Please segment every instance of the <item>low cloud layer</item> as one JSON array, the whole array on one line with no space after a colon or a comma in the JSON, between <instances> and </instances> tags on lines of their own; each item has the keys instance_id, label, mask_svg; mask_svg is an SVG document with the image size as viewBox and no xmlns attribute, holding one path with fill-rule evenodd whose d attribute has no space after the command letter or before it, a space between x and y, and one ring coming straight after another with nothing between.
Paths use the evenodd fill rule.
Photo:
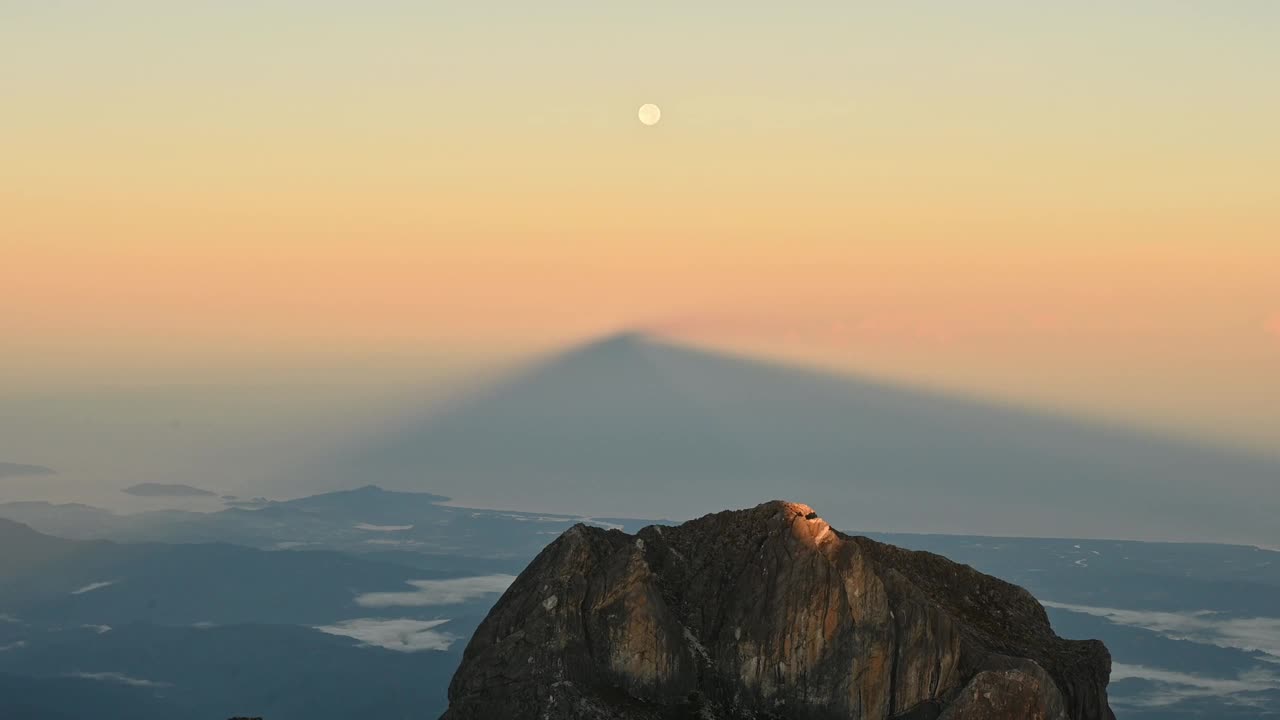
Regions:
<instances>
[{"instance_id":1,"label":"low cloud layer","mask_svg":"<svg viewBox=\"0 0 1280 720\"><path fill-rule=\"evenodd\" d=\"M1111 681L1115 682L1127 679L1137 679L1156 683L1159 689L1154 692L1148 693L1132 704L1150 707L1171 705L1189 699L1205 697L1227 697L1280 689L1280 677L1274 673L1260 668L1243 673L1231 678L1215 678L1145 666L1116 663L1112 666ZM1250 698L1244 697L1239 699L1241 704L1249 704Z\"/></svg>"},{"instance_id":2,"label":"low cloud layer","mask_svg":"<svg viewBox=\"0 0 1280 720\"><path fill-rule=\"evenodd\" d=\"M16 463L0 462L0 479L12 477L27 477L46 476L56 474L54 470L50 468L42 466Z\"/></svg>"},{"instance_id":3,"label":"low cloud layer","mask_svg":"<svg viewBox=\"0 0 1280 720\"><path fill-rule=\"evenodd\" d=\"M402 532L414 529L414 525L379 525L367 523L360 523L354 526L358 530L373 532Z\"/></svg>"},{"instance_id":4,"label":"low cloud layer","mask_svg":"<svg viewBox=\"0 0 1280 720\"><path fill-rule=\"evenodd\" d=\"M1211 611L1165 612L1097 607L1047 601L1041 601L1044 606L1104 618L1116 624L1142 628L1155 632L1167 638L1267 654L1272 661L1280 662L1280 618L1268 617L1238 618Z\"/></svg>"},{"instance_id":5,"label":"low cloud layer","mask_svg":"<svg viewBox=\"0 0 1280 720\"><path fill-rule=\"evenodd\" d=\"M348 637L358 640L364 647L378 647L399 652L410 653L428 651L445 651L460 638L434 629L450 621L446 619L431 620L362 618L344 621L333 625L319 626L314 629L328 634Z\"/></svg>"},{"instance_id":6,"label":"low cloud layer","mask_svg":"<svg viewBox=\"0 0 1280 720\"><path fill-rule=\"evenodd\" d=\"M418 547L424 544L422 542L413 540L403 540L379 538L375 539L369 539L364 541L365 544L392 547Z\"/></svg>"},{"instance_id":7,"label":"low cloud layer","mask_svg":"<svg viewBox=\"0 0 1280 720\"><path fill-rule=\"evenodd\" d=\"M164 683L131 677L125 674L116 672L105 672L89 673L81 672L68 675L70 677L115 683L133 687L154 688L168 687L169 683Z\"/></svg>"},{"instance_id":8,"label":"low cloud layer","mask_svg":"<svg viewBox=\"0 0 1280 720\"><path fill-rule=\"evenodd\" d=\"M1208 610L1181 612L1133 610L1041 601L1046 607L1103 618L1115 624L1148 630L1166 638L1258 653L1269 662L1280 663L1280 618L1261 617L1239 618ZM1219 697L1238 705L1252 705L1259 701L1255 694L1280 690L1280 674L1263 665L1230 677L1213 677L1141 665L1113 663L1111 677L1112 683L1129 679L1150 682L1154 688L1134 698L1115 698L1115 702L1144 707L1163 707L1198 698Z\"/></svg>"},{"instance_id":9,"label":"low cloud layer","mask_svg":"<svg viewBox=\"0 0 1280 720\"><path fill-rule=\"evenodd\" d=\"M72 595L80 595L101 589L115 584L117 581L99 581L88 584L69 593Z\"/></svg>"},{"instance_id":10,"label":"low cloud layer","mask_svg":"<svg viewBox=\"0 0 1280 720\"><path fill-rule=\"evenodd\" d=\"M180 484L146 483L141 483L122 489L123 493L141 497L213 497L217 493L192 486Z\"/></svg>"},{"instance_id":11,"label":"low cloud layer","mask_svg":"<svg viewBox=\"0 0 1280 720\"><path fill-rule=\"evenodd\" d=\"M456 604L505 591L515 579L513 575L496 574L492 575L442 580L421 580L408 582L416 590L400 592L383 592L362 594L355 599L359 606L371 608L402 607L420 607Z\"/></svg>"}]
</instances>

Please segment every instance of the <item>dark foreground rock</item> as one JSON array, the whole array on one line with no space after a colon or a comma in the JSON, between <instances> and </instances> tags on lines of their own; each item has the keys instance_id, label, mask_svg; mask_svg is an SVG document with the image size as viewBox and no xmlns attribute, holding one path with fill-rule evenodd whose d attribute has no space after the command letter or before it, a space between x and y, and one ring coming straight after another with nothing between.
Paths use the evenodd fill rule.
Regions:
<instances>
[{"instance_id":1,"label":"dark foreground rock","mask_svg":"<svg viewBox=\"0 0 1280 720\"><path fill-rule=\"evenodd\" d=\"M774 501L749 510L717 513L674 527L651 526L633 535L578 524L541 552L500 600L473 637L449 689L450 706L443 720L538 719L661 720L1114 720L1105 696L1111 657L1099 641L1068 641L1054 635L1043 608L1027 591L932 554L909 551L836 532L807 506Z\"/></svg>"}]
</instances>

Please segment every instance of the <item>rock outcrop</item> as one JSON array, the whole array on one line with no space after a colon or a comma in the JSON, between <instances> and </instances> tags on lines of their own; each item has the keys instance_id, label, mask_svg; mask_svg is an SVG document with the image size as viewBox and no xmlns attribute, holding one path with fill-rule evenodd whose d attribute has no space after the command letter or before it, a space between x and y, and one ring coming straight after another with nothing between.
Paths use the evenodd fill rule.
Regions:
<instances>
[{"instance_id":1,"label":"rock outcrop","mask_svg":"<svg viewBox=\"0 0 1280 720\"><path fill-rule=\"evenodd\" d=\"M749 510L717 513L674 527L650 526L633 535L578 524L545 549L506 592L472 638L449 690L450 706L443 720L537 719L646 720L1114 720L1105 697L1111 658L1100 641L1068 641L1054 635L1043 608L1027 591L932 554L910 551L837 532L805 505L773 501Z\"/></svg>"}]
</instances>

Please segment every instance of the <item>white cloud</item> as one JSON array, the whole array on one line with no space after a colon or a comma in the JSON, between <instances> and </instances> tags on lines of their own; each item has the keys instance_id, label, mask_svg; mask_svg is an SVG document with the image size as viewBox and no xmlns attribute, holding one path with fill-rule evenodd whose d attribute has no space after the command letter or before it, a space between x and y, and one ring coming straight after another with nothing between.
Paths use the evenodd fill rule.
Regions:
<instances>
[{"instance_id":1,"label":"white cloud","mask_svg":"<svg viewBox=\"0 0 1280 720\"><path fill-rule=\"evenodd\" d=\"M116 683L136 687L157 688L170 686L169 684L131 677L122 673L114 672L109 672L87 673L82 672L80 673L73 673L67 676L85 679Z\"/></svg>"},{"instance_id":2,"label":"white cloud","mask_svg":"<svg viewBox=\"0 0 1280 720\"><path fill-rule=\"evenodd\" d=\"M81 626L85 629L92 630L99 634L104 634L111 631L112 627L108 625L98 625L88 624Z\"/></svg>"},{"instance_id":3,"label":"white cloud","mask_svg":"<svg viewBox=\"0 0 1280 720\"><path fill-rule=\"evenodd\" d=\"M414 529L414 525L379 525L367 523L359 523L353 527L359 530L374 532L400 532Z\"/></svg>"},{"instance_id":4,"label":"white cloud","mask_svg":"<svg viewBox=\"0 0 1280 720\"><path fill-rule=\"evenodd\" d=\"M483 512L477 511L470 514L471 518L487 518L491 517L504 518L520 522L543 523L551 523L565 525L569 525L577 523L583 523L607 529L625 530L623 525L590 517L580 517L552 516L494 512ZM541 534L559 534L560 530L550 533L538 533Z\"/></svg>"},{"instance_id":5,"label":"white cloud","mask_svg":"<svg viewBox=\"0 0 1280 720\"><path fill-rule=\"evenodd\" d=\"M6 614L0 614L0 623L8 623L17 624L21 622L20 619L14 616Z\"/></svg>"},{"instance_id":6,"label":"white cloud","mask_svg":"<svg viewBox=\"0 0 1280 720\"><path fill-rule=\"evenodd\" d=\"M368 539L364 541L365 544L398 547L412 547L424 545L421 541L411 540L385 539Z\"/></svg>"},{"instance_id":7,"label":"white cloud","mask_svg":"<svg viewBox=\"0 0 1280 720\"><path fill-rule=\"evenodd\" d=\"M333 625L319 626L314 629L328 634L348 637L358 640L364 647L379 647L399 652L446 651L459 637L435 630L438 626L447 623L447 619L430 620L362 618L344 621Z\"/></svg>"},{"instance_id":8,"label":"white cloud","mask_svg":"<svg viewBox=\"0 0 1280 720\"><path fill-rule=\"evenodd\" d=\"M1139 679L1159 683L1159 689L1143 696L1131 704L1146 706L1162 706L1174 704L1183 700L1200 697L1222 697L1280 689L1280 676L1260 668L1241 673L1233 678L1215 678L1145 666L1116 663L1112 665L1111 682L1127 679Z\"/></svg>"},{"instance_id":9,"label":"white cloud","mask_svg":"<svg viewBox=\"0 0 1280 720\"><path fill-rule=\"evenodd\" d=\"M15 650L23 648L27 646L27 641L17 641L12 643L5 645L0 646L0 652L3 652Z\"/></svg>"},{"instance_id":10,"label":"white cloud","mask_svg":"<svg viewBox=\"0 0 1280 720\"><path fill-rule=\"evenodd\" d=\"M581 522L608 530L615 529L621 531L625 529L623 525L616 523L609 522L592 518L582 518Z\"/></svg>"},{"instance_id":11,"label":"white cloud","mask_svg":"<svg viewBox=\"0 0 1280 720\"><path fill-rule=\"evenodd\" d=\"M515 579L515 576L500 574L493 575L439 580L425 580L411 581L407 583L417 589L412 591L367 593L357 596L356 601L359 606L374 608L395 607L418 607L455 604L464 602L491 594L504 592Z\"/></svg>"},{"instance_id":12,"label":"white cloud","mask_svg":"<svg viewBox=\"0 0 1280 720\"><path fill-rule=\"evenodd\" d=\"M100 581L91 583L71 592L72 595L80 595L107 587L115 584L117 581Z\"/></svg>"},{"instance_id":13,"label":"white cloud","mask_svg":"<svg viewBox=\"0 0 1280 720\"><path fill-rule=\"evenodd\" d=\"M1264 617L1243 618L1229 617L1215 611L1168 612L1120 609L1069 604L1041 600L1043 606L1101 617L1117 624L1147 629L1171 639L1183 640L1229 648L1265 653L1280 662L1280 618Z\"/></svg>"}]
</instances>

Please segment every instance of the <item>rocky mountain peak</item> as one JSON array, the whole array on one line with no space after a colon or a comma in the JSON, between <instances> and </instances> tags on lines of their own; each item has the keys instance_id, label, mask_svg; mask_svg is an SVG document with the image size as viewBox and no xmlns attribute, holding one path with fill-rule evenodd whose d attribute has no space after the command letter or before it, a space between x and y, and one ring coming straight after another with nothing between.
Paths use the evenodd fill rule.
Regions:
<instances>
[{"instance_id":1,"label":"rocky mountain peak","mask_svg":"<svg viewBox=\"0 0 1280 720\"><path fill-rule=\"evenodd\" d=\"M633 535L578 524L546 548L517 579L474 635L451 685L447 720L494 718L584 719L829 720L840 718L919 720L1112 720L1105 693L1111 658L1100 642L1063 640L1054 635L1042 606L1026 591L943 558L838 533L805 504L775 501L745 510L716 513L674 527L650 526Z\"/></svg>"}]
</instances>

